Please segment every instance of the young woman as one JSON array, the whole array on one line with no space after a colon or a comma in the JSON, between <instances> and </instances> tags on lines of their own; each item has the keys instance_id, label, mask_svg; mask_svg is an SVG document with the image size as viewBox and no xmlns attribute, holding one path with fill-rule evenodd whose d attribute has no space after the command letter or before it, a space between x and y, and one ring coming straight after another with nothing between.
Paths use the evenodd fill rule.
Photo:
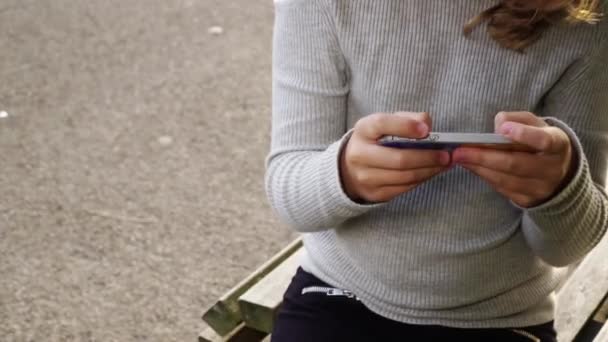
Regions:
<instances>
[{"instance_id":1,"label":"young woman","mask_svg":"<svg viewBox=\"0 0 608 342\"><path fill-rule=\"evenodd\" d=\"M608 224L608 199L604 191L608 144L608 20L600 21L603 8L599 1L569 0L275 0L276 16L274 43L272 144L267 163L267 194L276 213L304 236L306 255L287 292L273 332L273 341L555 341L553 292L565 275L561 267L579 261L602 238ZM377 142L383 135L423 138L431 131L499 133L537 152L523 152L461 147L451 152L382 147Z\"/></svg>"}]
</instances>

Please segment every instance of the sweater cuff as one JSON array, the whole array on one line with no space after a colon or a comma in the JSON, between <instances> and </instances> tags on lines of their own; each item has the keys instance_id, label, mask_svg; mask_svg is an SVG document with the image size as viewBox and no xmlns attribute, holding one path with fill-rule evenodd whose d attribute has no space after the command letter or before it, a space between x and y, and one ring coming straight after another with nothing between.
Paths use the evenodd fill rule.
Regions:
<instances>
[{"instance_id":1,"label":"sweater cuff","mask_svg":"<svg viewBox=\"0 0 608 342\"><path fill-rule=\"evenodd\" d=\"M354 131L350 130L338 141L329 146L325 152L320 162L318 171L319 173L319 200L321 203L321 207L329 216L347 218L358 216L370 210L383 206L387 202L368 204L363 204L353 201L344 191L340 174L340 160L341 154Z\"/></svg>"},{"instance_id":2,"label":"sweater cuff","mask_svg":"<svg viewBox=\"0 0 608 342\"><path fill-rule=\"evenodd\" d=\"M557 127L563 130L569 136L572 146L573 159L577 161L573 175L566 186L546 202L534 207L526 208L520 207L534 220L554 216L557 220L561 214L578 199L590 191L593 186L593 182L591 178L588 163L581 144L575 132L566 124L560 120L552 117L543 118L549 125Z\"/></svg>"}]
</instances>

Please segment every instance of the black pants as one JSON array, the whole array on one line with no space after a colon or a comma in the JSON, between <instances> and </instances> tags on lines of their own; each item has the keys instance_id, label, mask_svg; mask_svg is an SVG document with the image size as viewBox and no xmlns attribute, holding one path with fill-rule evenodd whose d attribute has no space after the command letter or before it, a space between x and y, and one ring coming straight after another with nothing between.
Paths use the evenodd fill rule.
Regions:
<instances>
[{"instance_id":1,"label":"black pants","mask_svg":"<svg viewBox=\"0 0 608 342\"><path fill-rule=\"evenodd\" d=\"M374 313L368 309L351 293L337 289L299 268L284 296L284 300L277 317L272 335L272 342L334 342L379 341L383 342L398 341L491 341L528 342L533 341L556 342L556 335L552 322L540 325L521 328L505 329L462 329L438 326L411 325L387 319Z\"/></svg>"}]
</instances>

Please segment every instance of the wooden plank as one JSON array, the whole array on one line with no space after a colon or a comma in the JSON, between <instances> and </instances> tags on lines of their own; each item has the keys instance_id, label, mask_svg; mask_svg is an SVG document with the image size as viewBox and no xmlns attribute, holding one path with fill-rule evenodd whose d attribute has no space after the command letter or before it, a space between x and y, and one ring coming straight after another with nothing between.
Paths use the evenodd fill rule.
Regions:
<instances>
[{"instance_id":1,"label":"wooden plank","mask_svg":"<svg viewBox=\"0 0 608 342\"><path fill-rule=\"evenodd\" d=\"M226 335L239 325L243 321L239 309L238 298L256 283L289 257L302 246L302 242L301 237L292 242L286 247L257 269L246 278L222 296L218 301L204 312L202 319L220 335Z\"/></svg>"},{"instance_id":2,"label":"wooden plank","mask_svg":"<svg viewBox=\"0 0 608 342\"><path fill-rule=\"evenodd\" d=\"M244 323L240 323L235 329L225 336L221 336L216 333L211 327L207 327L204 331L200 333L198 340L200 342L258 342L262 341L266 338L268 334L246 327Z\"/></svg>"},{"instance_id":3,"label":"wooden plank","mask_svg":"<svg viewBox=\"0 0 608 342\"><path fill-rule=\"evenodd\" d=\"M600 323L606 323L608 320L608 294L607 294L602 305L599 307L594 315L593 320Z\"/></svg>"},{"instance_id":4,"label":"wooden plank","mask_svg":"<svg viewBox=\"0 0 608 342\"><path fill-rule=\"evenodd\" d=\"M215 332L211 327L208 327L200 333L198 338L198 342L217 342L221 341L222 337Z\"/></svg>"},{"instance_id":5,"label":"wooden plank","mask_svg":"<svg viewBox=\"0 0 608 342\"><path fill-rule=\"evenodd\" d=\"M608 250L608 234L604 238L588 256L583 260L558 293L556 321L556 329L559 333L559 341L573 341L577 334L585 324L592 316L608 292Z\"/></svg>"},{"instance_id":6,"label":"wooden plank","mask_svg":"<svg viewBox=\"0 0 608 342\"><path fill-rule=\"evenodd\" d=\"M603 327L595 338L594 341L595 342L608 342L608 323L605 323Z\"/></svg>"},{"instance_id":7,"label":"wooden plank","mask_svg":"<svg viewBox=\"0 0 608 342\"><path fill-rule=\"evenodd\" d=\"M608 293L603 301L593 314L593 317L586 321L584 325L579 331L576 336L575 341L578 342L588 342L593 341L600 331L606 321L606 318L608 314Z\"/></svg>"},{"instance_id":8,"label":"wooden plank","mask_svg":"<svg viewBox=\"0 0 608 342\"><path fill-rule=\"evenodd\" d=\"M271 333L275 316L282 301L283 295L287 288L299 265L300 257L305 250L301 249L288 258L279 266L258 283L256 284L239 298L239 305L246 325L260 331Z\"/></svg>"}]
</instances>

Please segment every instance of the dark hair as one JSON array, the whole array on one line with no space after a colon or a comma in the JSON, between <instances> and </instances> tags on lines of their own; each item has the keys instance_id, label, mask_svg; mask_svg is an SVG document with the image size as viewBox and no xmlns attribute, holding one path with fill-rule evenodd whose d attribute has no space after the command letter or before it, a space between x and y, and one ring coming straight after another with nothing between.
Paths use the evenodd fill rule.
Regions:
<instances>
[{"instance_id":1,"label":"dark hair","mask_svg":"<svg viewBox=\"0 0 608 342\"><path fill-rule=\"evenodd\" d=\"M601 0L502 0L496 5L484 11L468 22L464 28L465 35L469 35L480 24L487 22L487 29L490 36L502 46L520 52L533 43L540 37L545 29L551 25L559 22L576 23L595 23L601 19Z\"/></svg>"}]
</instances>

